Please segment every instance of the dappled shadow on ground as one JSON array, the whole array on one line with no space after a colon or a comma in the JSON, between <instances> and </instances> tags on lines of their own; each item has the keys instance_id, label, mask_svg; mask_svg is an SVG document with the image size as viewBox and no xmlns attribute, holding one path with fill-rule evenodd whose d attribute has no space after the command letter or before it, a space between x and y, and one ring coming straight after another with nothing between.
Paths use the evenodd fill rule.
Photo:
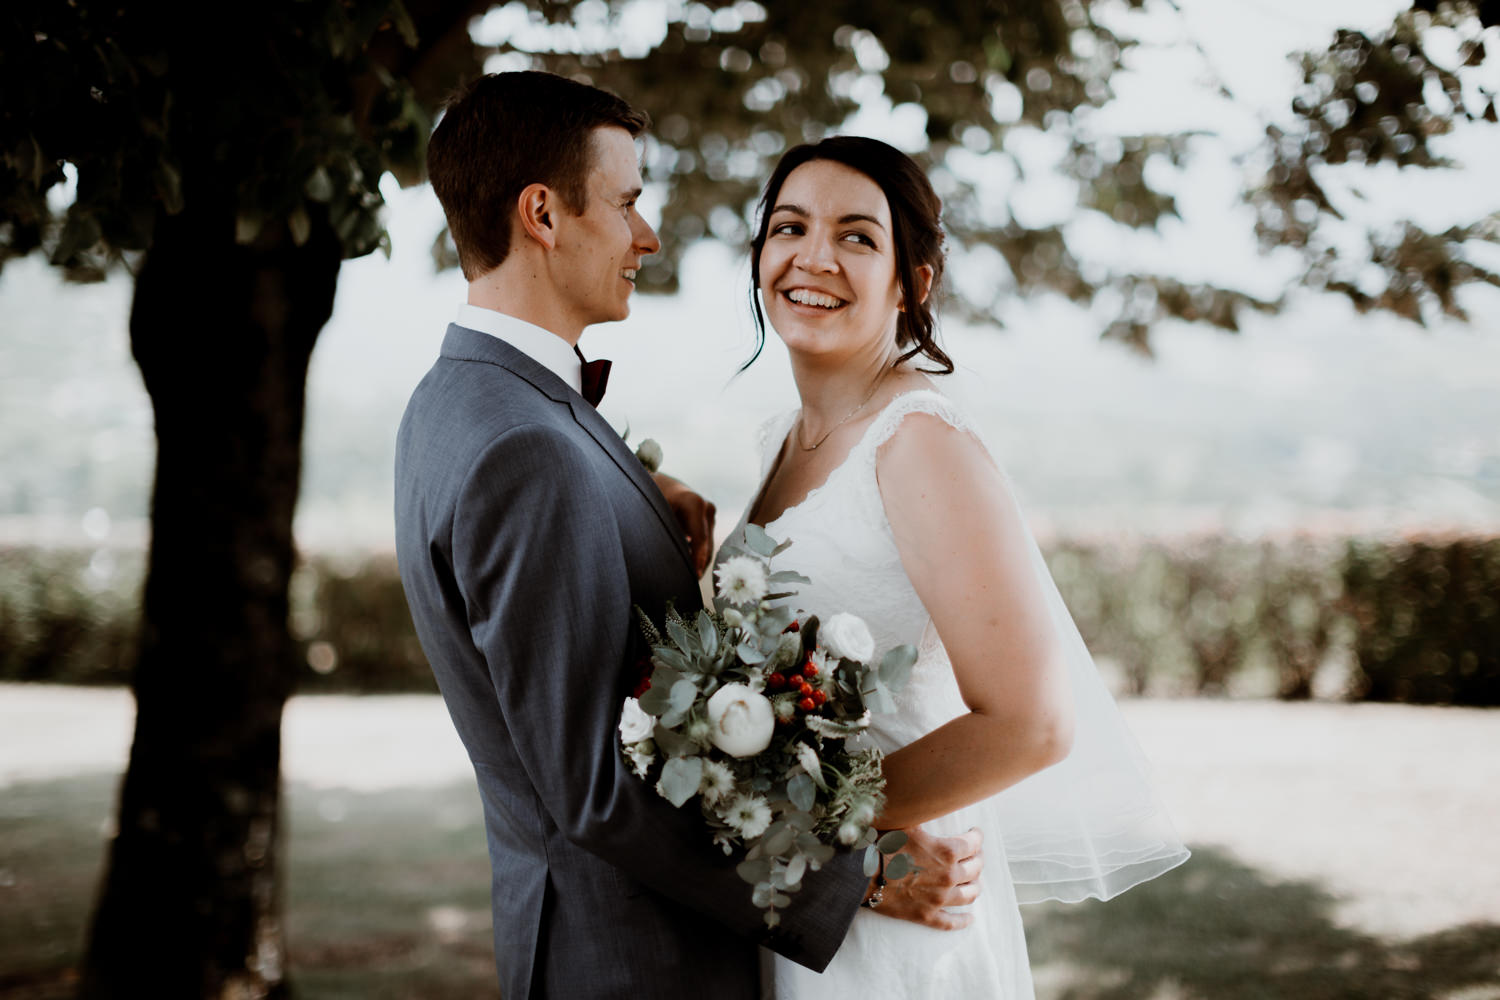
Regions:
<instances>
[{"instance_id":1,"label":"dappled shadow on ground","mask_svg":"<svg viewBox=\"0 0 1500 1000\"><path fill-rule=\"evenodd\" d=\"M287 790L286 839L283 846L290 974L299 1000L486 1000L498 997L489 912L489 868L477 794L471 780L447 786L366 793L293 784ZM6 786L0 793L0 1000L59 1000L73 995L89 914L105 855L105 832L114 809L118 775L98 774Z\"/></svg>"},{"instance_id":2,"label":"dappled shadow on ground","mask_svg":"<svg viewBox=\"0 0 1500 1000\"><path fill-rule=\"evenodd\" d=\"M1198 848L1190 863L1109 903L1024 907L1039 1000L1492 1000L1500 1000L1500 925L1464 925L1410 940L1390 941L1335 924L1333 898L1315 882L1282 880L1214 848ZM445 786L368 792L290 785L285 848L288 942L291 974L300 1000L483 1000L498 997L491 946L488 863L477 794L468 780ZM0 793L0 1000L56 1000L69 995L104 852L104 832L113 808L117 776L91 775L5 787Z\"/></svg>"},{"instance_id":3,"label":"dappled shadow on ground","mask_svg":"<svg viewBox=\"0 0 1500 1000\"><path fill-rule=\"evenodd\" d=\"M1286 881L1244 865L1224 850L1198 847L1187 865L1106 903L1023 907L1040 1000L1426 1000L1461 995L1486 1000L1500 997L1500 925L1477 923L1403 941L1390 941L1337 925L1332 916L1335 900L1318 885L1305 881Z\"/></svg>"}]
</instances>

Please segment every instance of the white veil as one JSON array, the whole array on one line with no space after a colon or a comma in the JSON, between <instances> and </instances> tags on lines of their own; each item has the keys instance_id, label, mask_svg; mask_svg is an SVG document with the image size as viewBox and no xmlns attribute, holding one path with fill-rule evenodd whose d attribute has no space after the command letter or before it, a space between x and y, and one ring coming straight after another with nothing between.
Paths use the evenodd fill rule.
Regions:
<instances>
[{"instance_id":1,"label":"white veil","mask_svg":"<svg viewBox=\"0 0 1500 1000\"><path fill-rule=\"evenodd\" d=\"M996 815L1018 901L1025 904L1048 901L1077 902L1088 898L1109 899L1186 861L1190 853L1178 837L1150 779L1150 765L1128 729L1064 603L1032 533L1027 529L1031 561L1065 654L1074 710L1074 742L1064 761L1032 775L983 804ZM919 655L947 657L930 622Z\"/></svg>"}]
</instances>

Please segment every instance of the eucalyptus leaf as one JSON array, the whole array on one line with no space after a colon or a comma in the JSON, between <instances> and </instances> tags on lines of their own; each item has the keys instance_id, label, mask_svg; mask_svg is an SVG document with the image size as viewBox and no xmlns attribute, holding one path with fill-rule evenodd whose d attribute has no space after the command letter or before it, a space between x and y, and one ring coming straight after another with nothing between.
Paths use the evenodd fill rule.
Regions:
<instances>
[{"instance_id":1,"label":"eucalyptus leaf","mask_svg":"<svg viewBox=\"0 0 1500 1000\"><path fill-rule=\"evenodd\" d=\"M785 818L785 822L800 833L805 834L816 826L816 822L810 812L806 811L790 812Z\"/></svg>"},{"instance_id":2,"label":"eucalyptus leaf","mask_svg":"<svg viewBox=\"0 0 1500 1000\"><path fill-rule=\"evenodd\" d=\"M783 854L792 847L796 836L795 831L785 824L781 823L772 826L762 838L761 843L766 853L775 856Z\"/></svg>"},{"instance_id":3,"label":"eucalyptus leaf","mask_svg":"<svg viewBox=\"0 0 1500 1000\"><path fill-rule=\"evenodd\" d=\"M788 797L796 809L808 813L813 807L816 800L816 787L811 776L804 772L795 775L789 780L787 789Z\"/></svg>"},{"instance_id":4,"label":"eucalyptus leaf","mask_svg":"<svg viewBox=\"0 0 1500 1000\"><path fill-rule=\"evenodd\" d=\"M775 893L772 897L772 905L779 907L785 907L789 905L791 901L790 897L782 893Z\"/></svg>"},{"instance_id":5,"label":"eucalyptus leaf","mask_svg":"<svg viewBox=\"0 0 1500 1000\"><path fill-rule=\"evenodd\" d=\"M812 583L811 579L798 572L790 570L778 570L768 575L768 582L775 584L796 583L807 585Z\"/></svg>"},{"instance_id":6,"label":"eucalyptus leaf","mask_svg":"<svg viewBox=\"0 0 1500 1000\"><path fill-rule=\"evenodd\" d=\"M907 644L895 647L886 653L879 666L879 675L882 682L893 690L899 690L906 682L910 675L911 669L917 658L917 651L914 646Z\"/></svg>"},{"instance_id":7,"label":"eucalyptus leaf","mask_svg":"<svg viewBox=\"0 0 1500 1000\"><path fill-rule=\"evenodd\" d=\"M783 877L787 888L794 890L799 887L807 869L807 860L803 855L799 854L792 858L788 864Z\"/></svg>"},{"instance_id":8,"label":"eucalyptus leaf","mask_svg":"<svg viewBox=\"0 0 1500 1000\"><path fill-rule=\"evenodd\" d=\"M666 713L671 707L670 694L670 687L658 684L653 680L652 686L640 695L638 700L642 709L649 714L660 717Z\"/></svg>"},{"instance_id":9,"label":"eucalyptus leaf","mask_svg":"<svg viewBox=\"0 0 1500 1000\"><path fill-rule=\"evenodd\" d=\"M676 712L685 712L691 708L698 695L698 688L691 679L683 678L673 685L670 692L670 702L672 710Z\"/></svg>"},{"instance_id":10,"label":"eucalyptus leaf","mask_svg":"<svg viewBox=\"0 0 1500 1000\"><path fill-rule=\"evenodd\" d=\"M758 664L764 662L766 658L752 638L747 638L740 643L736 650L738 657L747 664Z\"/></svg>"},{"instance_id":11,"label":"eucalyptus leaf","mask_svg":"<svg viewBox=\"0 0 1500 1000\"><path fill-rule=\"evenodd\" d=\"M866 849L863 864L863 872L866 877L874 877L880 872L880 855L873 844Z\"/></svg>"},{"instance_id":12,"label":"eucalyptus leaf","mask_svg":"<svg viewBox=\"0 0 1500 1000\"><path fill-rule=\"evenodd\" d=\"M768 910L765 914L763 919L767 927L773 929L780 925L781 919L780 913L775 910Z\"/></svg>"},{"instance_id":13,"label":"eucalyptus leaf","mask_svg":"<svg viewBox=\"0 0 1500 1000\"><path fill-rule=\"evenodd\" d=\"M885 874L888 879L900 879L914 871L915 867L912 863L909 855L902 853L890 858L886 863Z\"/></svg>"},{"instance_id":14,"label":"eucalyptus leaf","mask_svg":"<svg viewBox=\"0 0 1500 1000\"><path fill-rule=\"evenodd\" d=\"M880 836L876 846L882 854L893 854L903 848L909 839L907 834L901 830L892 830Z\"/></svg>"},{"instance_id":15,"label":"eucalyptus leaf","mask_svg":"<svg viewBox=\"0 0 1500 1000\"><path fill-rule=\"evenodd\" d=\"M742 861L735 870L743 880L753 885L764 882L769 878L770 870L770 862L764 858Z\"/></svg>"},{"instance_id":16,"label":"eucalyptus leaf","mask_svg":"<svg viewBox=\"0 0 1500 1000\"><path fill-rule=\"evenodd\" d=\"M771 557L778 555L792 545L792 539L787 539L778 543L770 554Z\"/></svg>"},{"instance_id":17,"label":"eucalyptus leaf","mask_svg":"<svg viewBox=\"0 0 1500 1000\"><path fill-rule=\"evenodd\" d=\"M873 687L864 691L866 705L873 713L889 713L895 711L896 707L894 700L886 686L876 679Z\"/></svg>"},{"instance_id":18,"label":"eucalyptus leaf","mask_svg":"<svg viewBox=\"0 0 1500 1000\"><path fill-rule=\"evenodd\" d=\"M774 887L768 882L760 882L755 887L752 894L752 903L759 908L765 908L771 905L777 894Z\"/></svg>"},{"instance_id":19,"label":"eucalyptus leaf","mask_svg":"<svg viewBox=\"0 0 1500 1000\"><path fill-rule=\"evenodd\" d=\"M661 792L674 806L680 807L696 794L701 783L703 762L701 757L676 757L668 760L663 769L659 784Z\"/></svg>"},{"instance_id":20,"label":"eucalyptus leaf","mask_svg":"<svg viewBox=\"0 0 1500 1000\"><path fill-rule=\"evenodd\" d=\"M745 537L747 545L754 553L764 558L768 558L775 552L777 544L761 527L752 523L747 523L745 527Z\"/></svg>"},{"instance_id":21,"label":"eucalyptus leaf","mask_svg":"<svg viewBox=\"0 0 1500 1000\"><path fill-rule=\"evenodd\" d=\"M805 848L804 852L812 863L819 866L824 865L832 861L836 854L836 849L830 845L819 843L815 846Z\"/></svg>"},{"instance_id":22,"label":"eucalyptus leaf","mask_svg":"<svg viewBox=\"0 0 1500 1000\"><path fill-rule=\"evenodd\" d=\"M659 749L668 757L680 757L698 752L699 746L692 740L667 727L659 722L654 731L654 739Z\"/></svg>"}]
</instances>

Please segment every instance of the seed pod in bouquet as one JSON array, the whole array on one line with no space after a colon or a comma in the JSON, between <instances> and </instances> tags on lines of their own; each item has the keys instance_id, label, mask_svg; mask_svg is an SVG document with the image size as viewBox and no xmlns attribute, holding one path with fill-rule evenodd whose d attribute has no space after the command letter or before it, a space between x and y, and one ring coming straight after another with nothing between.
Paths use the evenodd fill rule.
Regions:
<instances>
[{"instance_id":1,"label":"seed pod in bouquet","mask_svg":"<svg viewBox=\"0 0 1500 1000\"><path fill-rule=\"evenodd\" d=\"M817 646L819 627L819 620L816 615L812 615L802 624L799 633L803 655L811 654L816 650Z\"/></svg>"},{"instance_id":2,"label":"seed pod in bouquet","mask_svg":"<svg viewBox=\"0 0 1500 1000\"><path fill-rule=\"evenodd\" d=\"M778 641L776 649L768 665L769 669L775 671L783 670L800 662L804 655L803 645L799 634L788 632L781 635Z\"/></svg>"}]
</instances>

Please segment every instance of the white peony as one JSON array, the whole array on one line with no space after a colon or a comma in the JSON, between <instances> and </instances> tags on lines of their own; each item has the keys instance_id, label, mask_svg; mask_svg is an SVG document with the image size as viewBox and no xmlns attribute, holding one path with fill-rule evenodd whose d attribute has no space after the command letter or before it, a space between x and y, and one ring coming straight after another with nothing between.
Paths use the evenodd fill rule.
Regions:
<instances>
[{"instance_id":1,"label":"white peony","mask_svg":"<svg viewBox=\"0 0 1500 1000\"><path fill-rule=\"evenodd\" d=\"M622 743L629 745L650 738L653 734L656 721L655 717L644 711L637 698L631 697L625 700L619 727Z\"/></svg>"},{"instance_id":2,"label":"white peony","mask_svg":"<svg viewBox=\"0 0 1500 1000\"><path fill-rule=\"evenodd\" d=\"M769 745L774 731L774 713L770 700L743 684L728 684L716 691L707 701L707 712L712 727L711 740L716 747L733 757L747 757L760 753Z\"/></svg>"},{"instance_id":3,"label":"white peony","mask_svg":"<svg viewBox=\"0 0 1500 1000\"><path fill-rule=\"evenodd\" d=\"M735 556L724 561L716 570L718 595L734 605L748 605L759 601L768 593L769 583L765 566L755 559L747 556Z\"/></svg>"},{"instance_id":4,"label":"white peony","mask_svg":"<svg viewBox=\"0 0 1500 1000\"><path fill-rule=\"evenodd\" d=\"M847 613L837 613L821 624L818 635L820 643L835 657L867 663L874 654L874 640L865 622L857 616Z\"/></svg>"}]
</instances>

